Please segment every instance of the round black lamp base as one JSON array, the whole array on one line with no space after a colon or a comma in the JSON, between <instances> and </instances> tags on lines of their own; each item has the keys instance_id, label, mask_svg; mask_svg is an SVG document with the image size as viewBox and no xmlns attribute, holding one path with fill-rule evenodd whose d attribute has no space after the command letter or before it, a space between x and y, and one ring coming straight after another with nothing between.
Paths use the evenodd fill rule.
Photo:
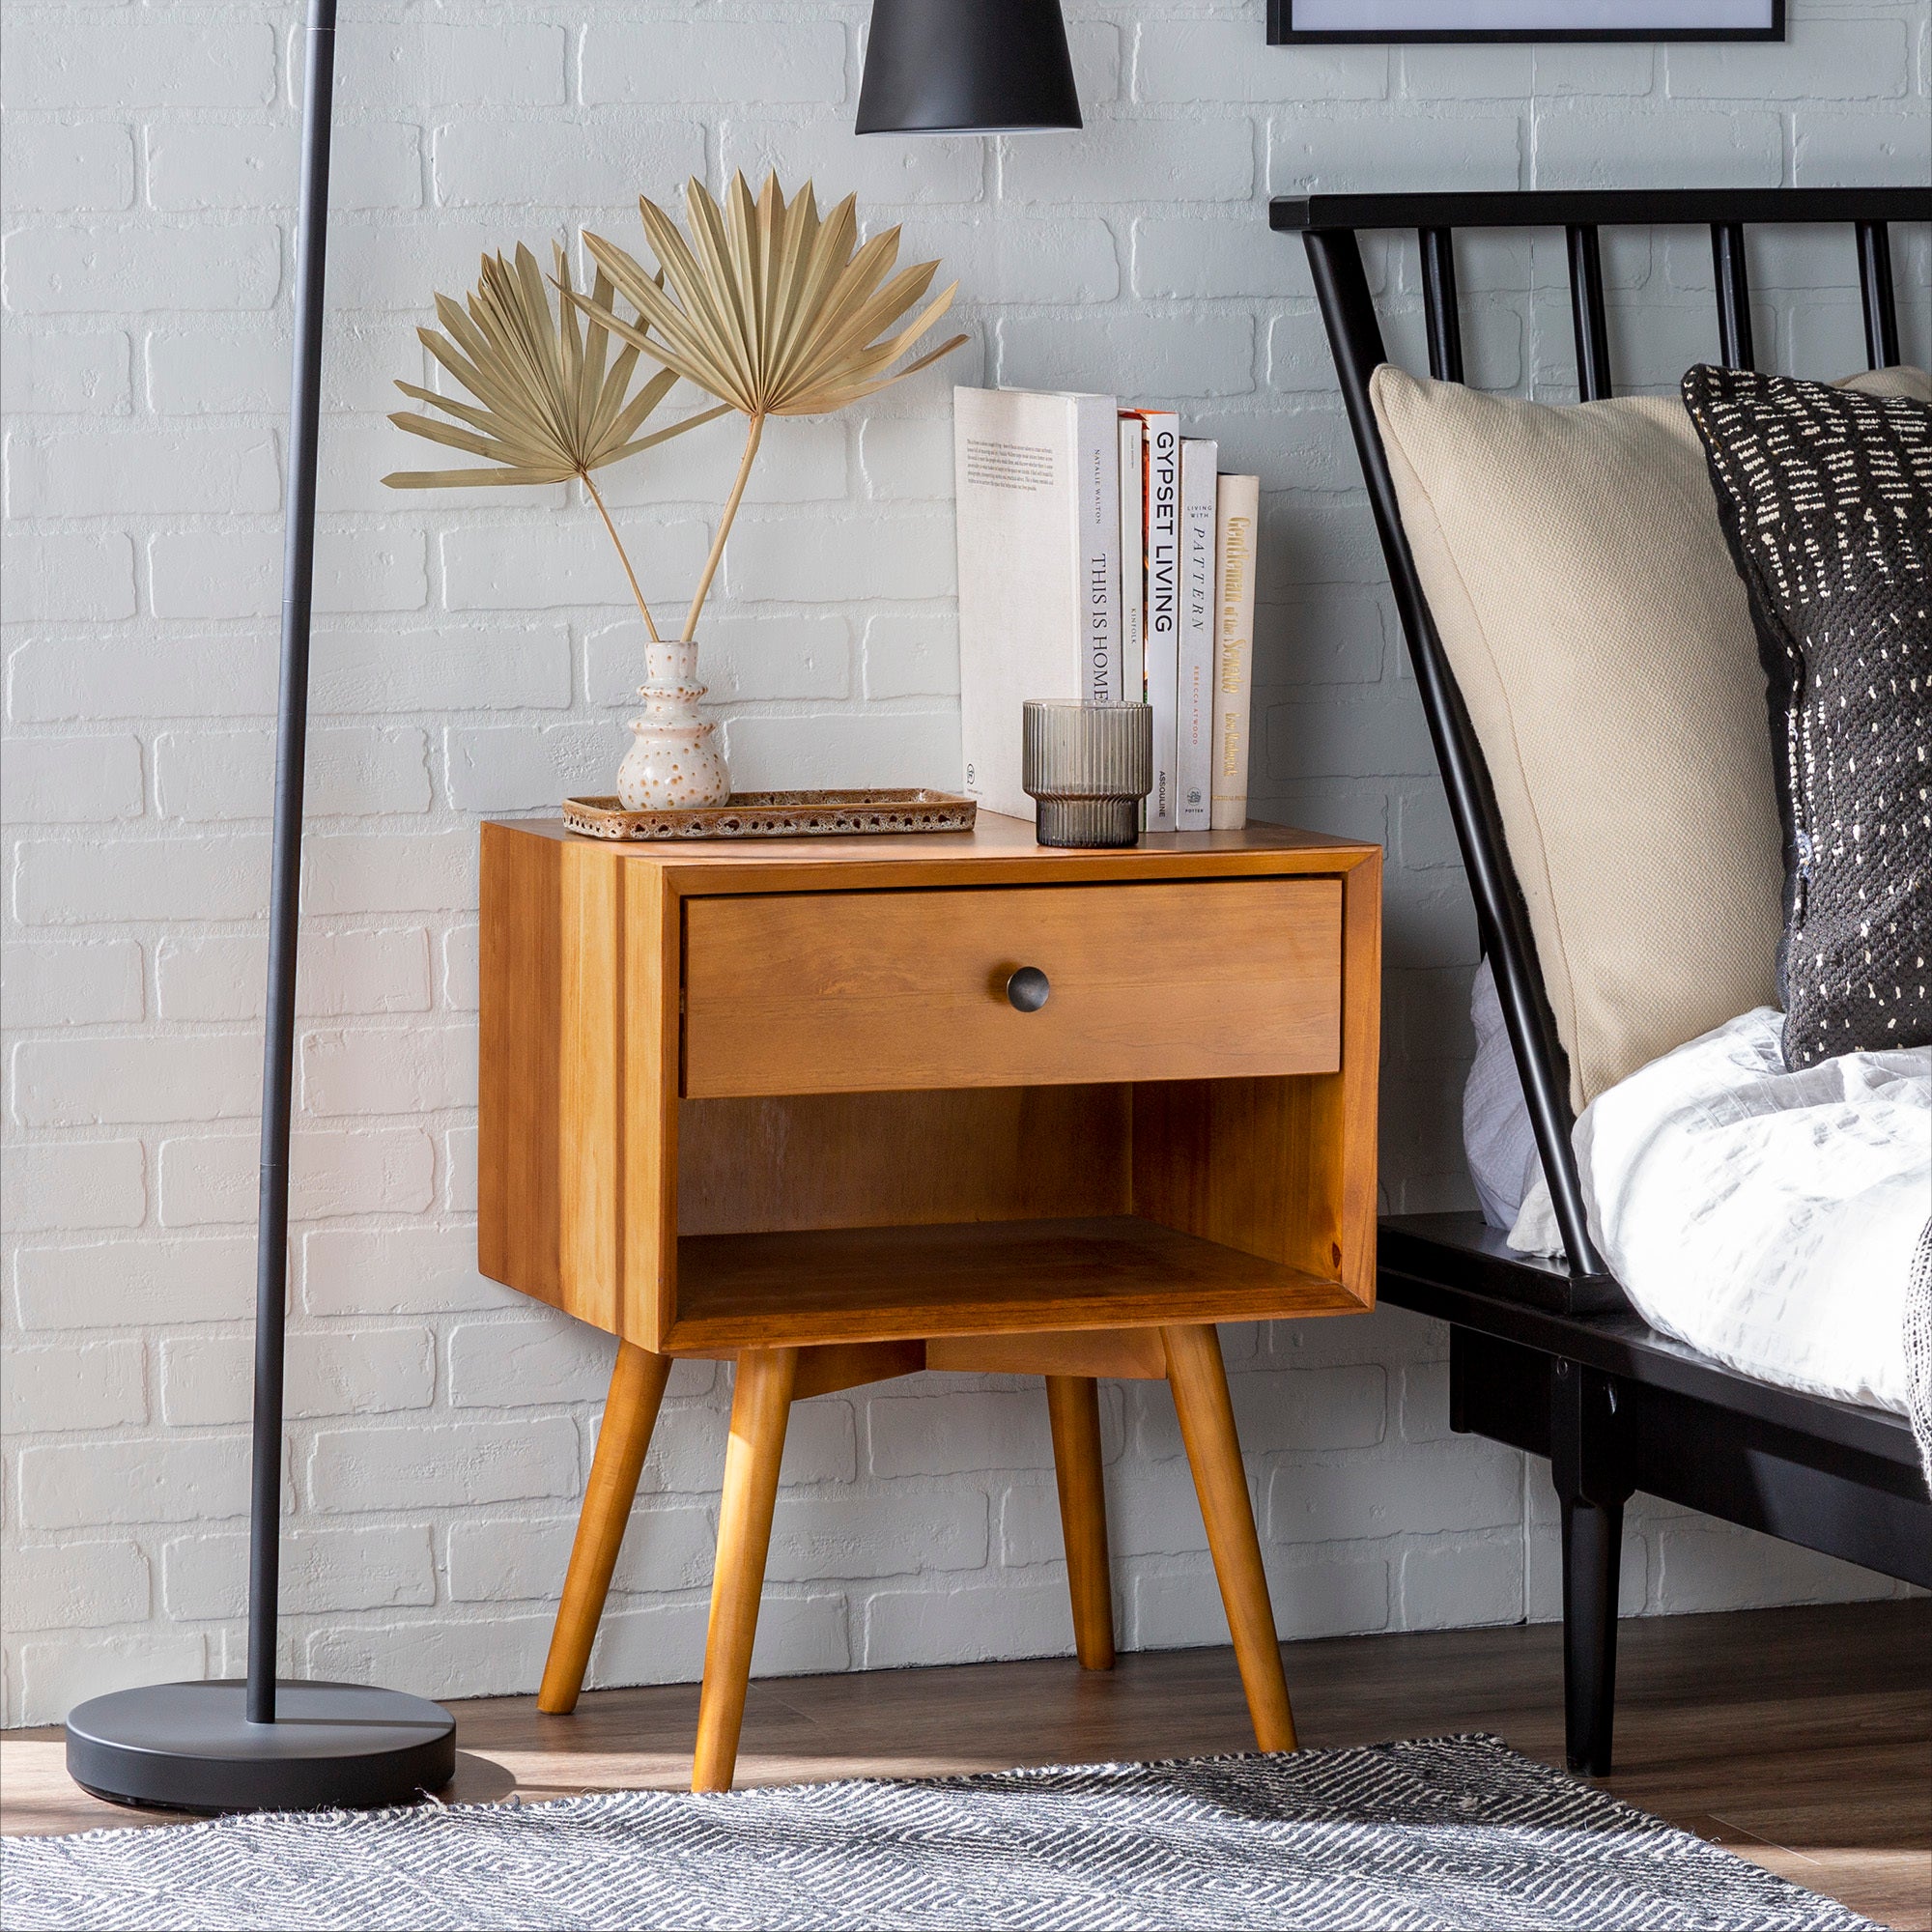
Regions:
<instances>
[{"instance_id":1,"label":"round black lamp base","mask_svg":"<svg viewBox=\"0 0 1932 1932\"><path fill-rule=\"evenodd\" d=\"M454 1720L440 1705L376 1687L279 1680L274 1723L248 1722L243 1680L221 1680L144 1687L97 1697L77 1706L67 1719L67 1769L76 1782L95 1796L119 1804L199 1813L293 1809L369 1808L407 1804L450 1782L455 1767Z\"/></svg>"}]
</instances>

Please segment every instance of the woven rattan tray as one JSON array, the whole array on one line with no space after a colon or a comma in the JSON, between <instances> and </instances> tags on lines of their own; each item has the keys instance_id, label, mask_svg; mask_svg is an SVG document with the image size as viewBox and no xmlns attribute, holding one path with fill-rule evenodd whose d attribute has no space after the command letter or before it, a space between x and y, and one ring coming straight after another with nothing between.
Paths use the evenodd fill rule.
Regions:
<instances>
[{"instance_id":1,"label":"woven rattan tray","mask_svg":"<svg viewBox=\"0 0 1932 1932\"><path fill-rule=\"evenodd\" d=\"M697 838L761 838L970 831L974 826L978 805L970 798L924 788L846 791L813 790L735 793L719 806L640 811L624 810L615 797L572 798L562 804L567 828L585 836L614 840L657 840Z\"/></svg>"}]
</instances>

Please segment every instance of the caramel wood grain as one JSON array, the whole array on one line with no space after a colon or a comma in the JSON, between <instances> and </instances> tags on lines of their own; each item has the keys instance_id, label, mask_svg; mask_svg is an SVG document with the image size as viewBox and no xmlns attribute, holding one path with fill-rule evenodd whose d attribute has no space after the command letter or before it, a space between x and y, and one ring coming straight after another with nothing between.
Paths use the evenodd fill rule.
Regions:
<instances>
[{"instance_id":1,"label":"caramel wood grain","mask_svg":"<svg viewBox=\"0 0 1932 1932\"><path fill-rule=\"evenodd\" d=\"M659 1348L676 1316L679 1022L681 973L681 909L670 880L661 872L617 869L624 882L625 1028L622 1074L625 1109L623 1283L620 1333Z\"/></svg>"},{"instance_id":2,"label":"caramel wood grain","mask_svg":"<svg viewBox=\"0 0 1932 1932\"><path fill-rule=\"evenodd\" d=\"M936 1337L925 1343L926 1366L932 1370L1135 1379L1165 1379L1166 1358L1157 1328L1149 1327Z\"/></svg>"},{"instance_id":3,"label":"caramel wood grain","mask_svg":"<svg viewBox=\"0 0 1932 1932\"><path fill-rule=\"evenodd\" d=\"M1093 1378L1048 1375L1045 1382L1078 1662L1087 1670L1111 1670L1116 1662L1097 1387Z\"/></svg>"},{"instance_id":4,"label":"caramel wood grain","mask_svg":"<svg viewBox=\"0 0 1932 1932\"><path fill-rule=\"evenodd\" d=\"M732 1783L784 1441L798 1366L796 1349L748 1350L738 1360L720 1513L717 1548L691 1788L695 1791L727 1790Z\"/></svg>"},{"instance_id":5,"label":"caramel wood grain","mask_svg":"<svg viewBox=\"0 0 1932 1932\"><path fill-rule=\"evenodd\" d=\"M1144 835L1138 846L1117 850L1055 850L1037 845L1032 822L980 812L976 830L966 834L773 840L611 843L582 839L556 819L515 821L518 835L553 842L593 844L617 866L663 871L686 894L740 894L1211 878L1263 875L1339 874L1377 846L1256 820L1240 832Z\"/></svg>"},{"instance_id":6,"label":"caramel wood grain","mask_svg":"<svg viewBox=\"0 0 1932 1932\"><path fill-rule=\"evenodd\" d=\"M1258 1746L1264 1751L1295 1749L1297 1740L1218 1338L1211 1325L1168 1326L1162 1331L1176 1408L1200 1504Z\"/></svg>"},{"instance_id":7,"label":"caramel wood grain","mask_svg":"<svg viewBox=\"0 0 1932 1932\"><path fill-rule=\"evenodd\" d=\"M1372 853L1344 875L1342 1064L1335 1072L1275 1079L1181 1082L1138 1087L1134 1103L1133 1193L1135 1213L1340 1283L1365 1308L1374 1304L1380 985L1379 856Z\"/></svg>"},{"instance_id":8,"label":"caramel wood grain","mask_svg":"<svg viewBox=\"0 0 1932 1932\"><path fill-rule=\"evenodd\" d=\"M626 1130L630 1121L622 1084L625 1029L633 1002L620 911L625 878L581 845L569 845L561 852L558 1133L559 1275L566 1308L606 1330L640 1340L622 1319L622 1247L626 1210L637 1198L625 1181ZM650 997L648 985L634 990Z\"/></svg>"},{"instance_id":9,"label":"caramel wood grain","mask_svg":"<svg viewBox=\"0 0 1932 1932\"><path fill-rule=\"evenodd\" d=\"M996 890L693 897L686 900L685 1094L690 1097L1238 1076L1333 1070L1340 1063L1342 891L1337 880L1273 878ZM1022 965L1044 970L1053 989L1042 1009L1022 1013L1006 998L1007 980Z\"/></svg>"},{"instance_id":10,"label":"caramel wood grain","mask_svg":"<svg viewBox=\"0 0 1932 1932\"><path fill-rule=\"evenodd\" d=\"M675 919L668 980L663 946L648 943L666 922L663 879L611 867L586 842L533 839L515 826L484 827L479 1037L478 1265L487 1275L644 1347L654 1347L669 1308L674 1277ZM668 1070L662 1066L665 1031L673 1046ZM653 1107L641 1096L669 1085Z\"/></svg>"},{"instance_id":11,"label":"caramel wood grain","mask_svg":"<svg viewBox=\"0 0 1932 1932\"><path fill-rule=\"evenodd\" d=\"M566 1714L576 1706L665 1390L671 1359L627 1343L618 1350L538 1698L538 1708L546 1713Z\"/></svg>"},{"instance_id":12,"label":"caramel wood grain","mask_svg":"<svg viewBox=\"0 0 1932 1932\"><path fill-rule=\"evenodd\" d=\"M882 1343L838 1344L800 1350L792 1399L800 1400L921 1372L926 1367L924 1342L913 1340Z\"/></svg>"},{"instance_id":13,"label":"caramel wood grain","mask_svg":"<svg viewBox=\"0 0 1932 1932\"><path fill-rule=\"evenodd\" d=\"M1341 1280L1365 1309L1375 1306L1378 1192L1378 1107L1381 998L1381 852L1371 847L1345 875L1343 1061L1331 1082L1314 1082L1315 1105L1308 1137L1311 1164L1319 1170L1319 1179L1311 1179L1310 1196L1341 1200ZM1314 1258L1304 1255L1300 1265L1320 1267Z\"/></svg>"},{"instance_id":14,"label":"caramel wood grain","mask_svg":"<svg viewBox=\"0 0 1932 1932\"><path fill-rule=\"evenodd\" d=\"M1131 1091L1122 1085L992 1088L682 1101L678 1109L678 1229L688 1236L987 1220L1111 1215L1129 1212Z\"/></svg>"},{"instance_id":15,"label":"caramel wood grain","mask_svg":"<svg viewBox=\"0 0 1932 1932\"><path fill-rule=\"evenodd\" d=\"M1118 1218L967 1224L688 1238L680 1243L678 1320L664 1343L668 1352L685 1354L761 1346L1166 1323L1175 1320L1238 1321L1357 1311L1356 1300L1339 1286L1138 1218Z\"/></svg>"},{"instance_id":16,"label":"caramel wood grain","mask_svg":"<svg viewBox=\"0 0 1932 1932\"><path fill-rule=\"evenodd\" d=\"M1268 1080L1203 1081L1141 1087L1135 1094L1134 1211L1190 1234L1335 1280L1339 1277L1339 1200L1323 1194L1309 1145L1317 1075Z\"/></svg>"},{"instance_id":17,"label":"caramel wood grain","mask_svg":"<svg viewBox=\"0 0 1932 1932\"><path fill-rule=\"evenodd\" d=\"M517 827L486 824L482 829L479 1000L478 1267L487 1275L554 1306L563 1300L558 1256L559 1057L563 845L526 837Z\"/></svg>"}]
</instances>

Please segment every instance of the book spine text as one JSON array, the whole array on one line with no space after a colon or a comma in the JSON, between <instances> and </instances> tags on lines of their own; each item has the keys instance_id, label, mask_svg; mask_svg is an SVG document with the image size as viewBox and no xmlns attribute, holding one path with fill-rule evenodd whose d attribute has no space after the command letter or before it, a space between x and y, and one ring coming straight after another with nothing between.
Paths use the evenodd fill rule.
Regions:
<instances>
[{"instance_id":1,"label":"book spine text","mask_svg":"<svg viewBox=\"0 0 1932 1932\"><path fill-rule=\"evenodd\" d=\"M1144 468L1145 431L1139 416L1124 412L1118 415L1118 489L1121 592L1121 679L1117 702L1145 702L1144 631L1146 585Z\"/></svg>"},{"instance_id":2,"label":"book spine text","mask_svg":"<svg viewBox=\"0 0 1932 1932\"><path fill-rule=\"evenodd\" d=\"M1113 397L1094 395L1074 399L1077 549L1081 578L1079 599L1083 616L1084 700L1094 705L1121 702L1122 680L1121 623L1121 571L1117 407Z\"/></svg>"},{"instance_id":3,"label":"book spine text","mask_svg":"<svg viewBox=\"0 0 1932 1932\"><path fill-rule=\"evenodd\" d=\"M1179 522L1180 478L1179 419L1173 412L1142 412L1146 434L1147 612L1146 625L1147 699L1152 710L1154 781L1148 800L1147 827L1150 832L1173 831L1176 826L1177 709L1179 628Z\"/></svg>"},{"instance_id":4,"label":"book spine text","mask_svg":"<svg viewBox=\"0 0 1932 1932\"><path fill-rule=\"evenodd\" d=\"M1216 464L1219 450L1213 440L1188 438L1181 441L1176 787L1176 830L1204 831L1209 829L1214 728Z\"/></svg>"},{"instance_id":5,"label":"book spine text","mask_svg":"<svg viewBox=\"0 0 1932 1932\"><path fill-rule=\"evenodd\" d=\"M1255 577L1260 479L1252 475L1226 475L1217 479L1216 652L1211 827L1216 830L1240 830L1246 825L1250 758Z\"/></svg>"}]
</instances>

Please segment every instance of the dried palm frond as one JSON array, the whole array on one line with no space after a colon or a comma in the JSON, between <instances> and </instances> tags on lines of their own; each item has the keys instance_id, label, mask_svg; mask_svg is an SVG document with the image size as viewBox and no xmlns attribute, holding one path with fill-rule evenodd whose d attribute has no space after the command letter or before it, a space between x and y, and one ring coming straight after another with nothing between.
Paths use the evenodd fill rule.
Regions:
<instances>
[{"instance_id":1,"label":"dried palm frond","mask_svg":"<svg viewBox=\"0 0 1932 1932\"><path fill-rule=\"evenodd\" d=\"M691 240L651 200L640 199L640 216L662 272L650 276L622 247L587 231L583 241L601 271L639 313L637 327L613 315L608 298L578 296L575 300L626 341L747 416L817 414L836 411L930 364L968 339L961 334L899 370L890 367L950 306L957 283L947 286L907 327L886 335L924 295L940 265L916 264L888 278L897 256L899 230L895 226L859 246L854 196L848 196L821 222L810 181L788 204L774 174L754 201L742 172L734 176L723 209L695 178L685 191Z\"/></svg>"},{"instance_id":2,"label":"dried palm frond","mask_svg":"<svg viewBox=\"0 0 1932 1932\"><path fill-rule=\"evenodd\" d=\"M681 635L690 641L720 561L769 416L820 414L837 411L931 364L968 340L961 334L901 368L892 366L950 306L957 284L950 284L901 328L899 322L925 295L940 265L920 263L893 274L900 233L896 226L859 245L854 196L848 196L822 221L810 181L788 203L774 173L754 200L743 174L737 173L721 207L695 177L687 183L686 203L691 240L649 198L639 198L643 227L661 268L654 276L619 246L586 230L583 242L599 268L599 285L612 284L639 312L635 326L616 316L608 298L566 295L612 333L749 418L745 452Z\"/></svg>"},{"instance_id":3,"label":"dried palm frond","mask_svg":"<svg viewBox=\"0 0 1932 1932\"><path fill-rule=\"evenodd\" d=\"M608 355L615 290L600 270L588 305L576 294L563 249L555 247L556 281L563 298L554 314L546 282L530 250L519 243L513 265L500 254L482 258L480 280L464 306L438 293L435 307L447 334L425 327L416 332L428 351L480 407L398 380L397 388L453 419L396 412L389 419L407 432L485 459L490 467L390 473L383 482L399 489L554 484L581 477L607 526L653 638L657 635L625 551L591 474L727 412L724 404L643 437L636 433L678 380L678 372L665 365L632 393L644 331L624 325L626 345L612 361Z\"/></svg>"}]
</instances>

